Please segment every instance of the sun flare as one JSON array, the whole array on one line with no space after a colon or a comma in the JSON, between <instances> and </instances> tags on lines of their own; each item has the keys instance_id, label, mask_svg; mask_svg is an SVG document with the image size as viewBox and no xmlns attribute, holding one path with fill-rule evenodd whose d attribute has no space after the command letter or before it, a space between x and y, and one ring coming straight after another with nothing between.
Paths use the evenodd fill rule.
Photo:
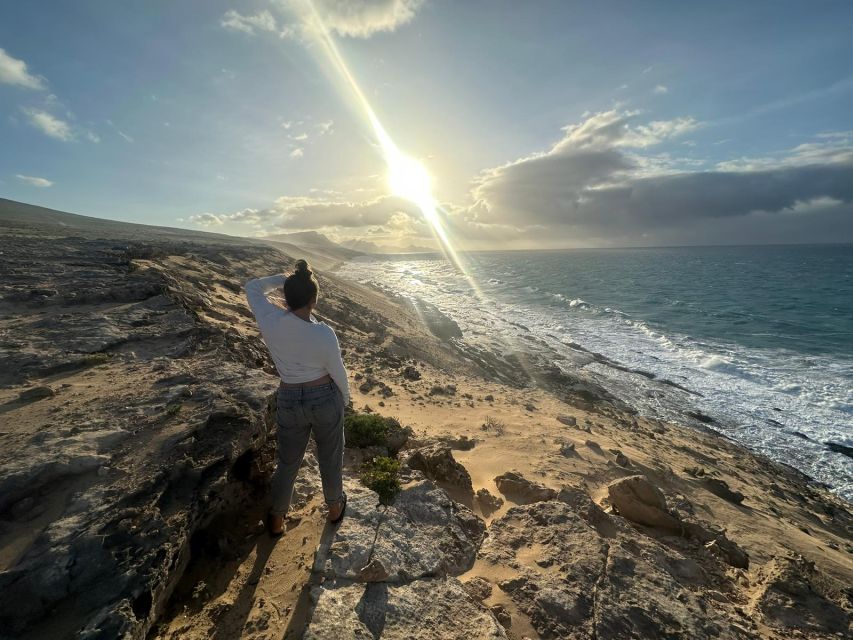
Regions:
<instances>
[{"instance_id":1,"label":"sun flare","mask_svg":"<svg viewBox=\"0 0 853 640\"><path fill-rule=\"evenodd\" d=\"M432 193L431 177L422 163L397 151L392 157L387 158L388 164L388 184L392 194L411 201L418 205L422 209L428 209L435 205Z\"/></svg>"}]
</instances>

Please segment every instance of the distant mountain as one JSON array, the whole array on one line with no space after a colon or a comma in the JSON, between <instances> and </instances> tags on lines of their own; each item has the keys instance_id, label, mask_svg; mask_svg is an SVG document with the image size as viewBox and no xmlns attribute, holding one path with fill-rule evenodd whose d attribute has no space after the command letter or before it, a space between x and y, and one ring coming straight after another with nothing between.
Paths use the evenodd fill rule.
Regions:
<instances>
[{"instance_id":1,"label":"distant mountain","mask_svg":"<svg viewBox=\"0 0 853 640\"><path fill-rule=\"evenodd\" d=\"M434 249L413 245L404 246L396 245L379 245L370 241L359 239L342 241L340 245L347 248L367 253L382 254L411 253L432 253L436 250Z\"/></svg>"},{"instance_id":2,"label":"distant mountain","mask_svg":"<svg viewBox=\"0 0 853 640\"><path fill-rule=\"evenodd\" d=\"M264 236L264 240L271 240L289 243L299 246L313 247L331 249L342 246L332 241L324 235L315 231L298 232L275 234Z\"/></svg>"},{"instance_id":3,"label":"distant mountain","mask_svg":"<svg viewBox=\"0 0 853 640\"><path fill-rule=\"evenodd\" d=\"M362 252L337 245L321 234L315 232L295 233L263 238L251 238L211 232L125 222L74 214L0 198L0 234L30 232L60 237L78 235L90 238L114 238L124 241L132 240L141 242L168 239L178 241L225 244L230 245L271 245L292 257L308 259L311 264L326 270L341 262L362 254Z\"/></svg>"},{"instance_id":4,"label":"distant mountain","mask_svg":"<svg viewBox=\"0 0 853 640\"><path fill-rule=\"evenodd\" d=\"M408 253L433 253L435 249L410 245L406 246L398 245L382 245L363 239L352 239L336 243L321 233L314 231L304 231L299 232L276 234L266 236L262 239L283 242L302 247L317 249L344 251L352 251L360 253L385 254Z\"/></svg>"}]
</instances>

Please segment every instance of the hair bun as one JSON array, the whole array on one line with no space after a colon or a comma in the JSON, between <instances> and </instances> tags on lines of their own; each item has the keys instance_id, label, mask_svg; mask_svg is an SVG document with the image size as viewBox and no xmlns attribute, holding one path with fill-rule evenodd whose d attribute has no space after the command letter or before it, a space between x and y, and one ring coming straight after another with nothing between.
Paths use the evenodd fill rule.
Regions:
<instances>
[{"instance_id":1,"label":"hair bun","mask_svg":"<svg viewBox=\"0 0 853 640\"><path fill-rule=\"evenodd\" d=\"M312 272L307 261L303 259L298 259L295 264L295 274L305 278L309 278L312 276Z\"/></svg>"}]
</instances>

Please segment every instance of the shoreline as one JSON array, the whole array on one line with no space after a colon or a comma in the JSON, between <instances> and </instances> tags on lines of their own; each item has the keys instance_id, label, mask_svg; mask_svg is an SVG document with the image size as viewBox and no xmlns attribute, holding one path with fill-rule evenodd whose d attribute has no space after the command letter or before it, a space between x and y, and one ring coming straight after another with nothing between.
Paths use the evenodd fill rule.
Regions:
<instances>
[{"instance_id":1,"label":"shoreline","mask_svg":"<svg viewBox=\"0 0 853 640\"><path fill-rule=\"evenodd\" d=\"M819 439L789 424L783 424L778 416L770 416L770 404L760 411L750 413L733 407L727 410L711 402L686 379L677 381L643 367L623 363L576 342L567 341L552 334L533 333L527 326L518 325L532 342L525 346L523 337L510 344L498 336L484 346L470 339L469 331L479 332L483 327L467 322L461 312L452 316L439 310L434 300L428 302L422 294L370 281L359 269L346 271L346 262L335 267L335 272L346 280L358 281L408 305L418 304L430 307L433 315L454 326L457 332L452 341L462 357L471 358L481 364L493 365L492 370L507 365L502 355L517 349L520 357L534 360L536 369L550 372L559 368L559 375L584 381L604 395L614 397L648 417L670 421L687 422L697 428L706 427L745 446L752 452L797 469L813 482L828 488L848 503L853 501L853 489L846 470L853 469L845 458L853 458L853 448L833 439ZM814 472L825 454L837 456L831 467L843 475L835 482ZM806 440L813 448L808 456L789 458L797 446L797 438ZM749 436L757 431L764 433L761 437ZM437 337L447 337L440 332L433 331ZM370 260L384 260L381 255ZM554 340L547 344L541 338ZM429 315L426 321L431 330Z\"/></svg>"}]
</instances>

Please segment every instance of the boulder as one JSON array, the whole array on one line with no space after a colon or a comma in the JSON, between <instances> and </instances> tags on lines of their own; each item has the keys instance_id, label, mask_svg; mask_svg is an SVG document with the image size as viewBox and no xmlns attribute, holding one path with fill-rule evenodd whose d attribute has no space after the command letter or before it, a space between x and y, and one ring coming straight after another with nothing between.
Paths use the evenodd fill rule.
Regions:
<instances>
[{"instance_id":1,"label":"boulder","mask_svg":"<svg viewBox=\"0 0 853 640\"><path fill-rule=\"evenodd\" d=\"M646 526L680 532L682 528L680 520L668 512L666 501L663 493L643 476L637 475L619 479L610 483L607 487L610 502L619 514L631 521Z\"/></svg>"},{"instance_id":2,"label":"boulder","mask_svg":"<svg viewBox=\"0 0 853 640\"><path fill-rule=\"evenodd\" d=\"M414 450L407 459L406 463L409 467L423 472L426 477L445 488L454 490L460 494L469 505L473 499L473 487L470 475L463 465L456 461L449 446L438 444L424 447Z\"/></svg>"},{"instance_id":3,"label":"boulder","mask_svg":"<svg viewBox=\"0 0 853 640\"><path fill-rule=\"evenodd\" d=\"M512 501L518 504L527 504L540 501L550 500L556 497L557 491L526 479L523 475L515 471L510 471L498 476L494 480L496 485L503 495Z\"/></svg>"}]
</instances>

